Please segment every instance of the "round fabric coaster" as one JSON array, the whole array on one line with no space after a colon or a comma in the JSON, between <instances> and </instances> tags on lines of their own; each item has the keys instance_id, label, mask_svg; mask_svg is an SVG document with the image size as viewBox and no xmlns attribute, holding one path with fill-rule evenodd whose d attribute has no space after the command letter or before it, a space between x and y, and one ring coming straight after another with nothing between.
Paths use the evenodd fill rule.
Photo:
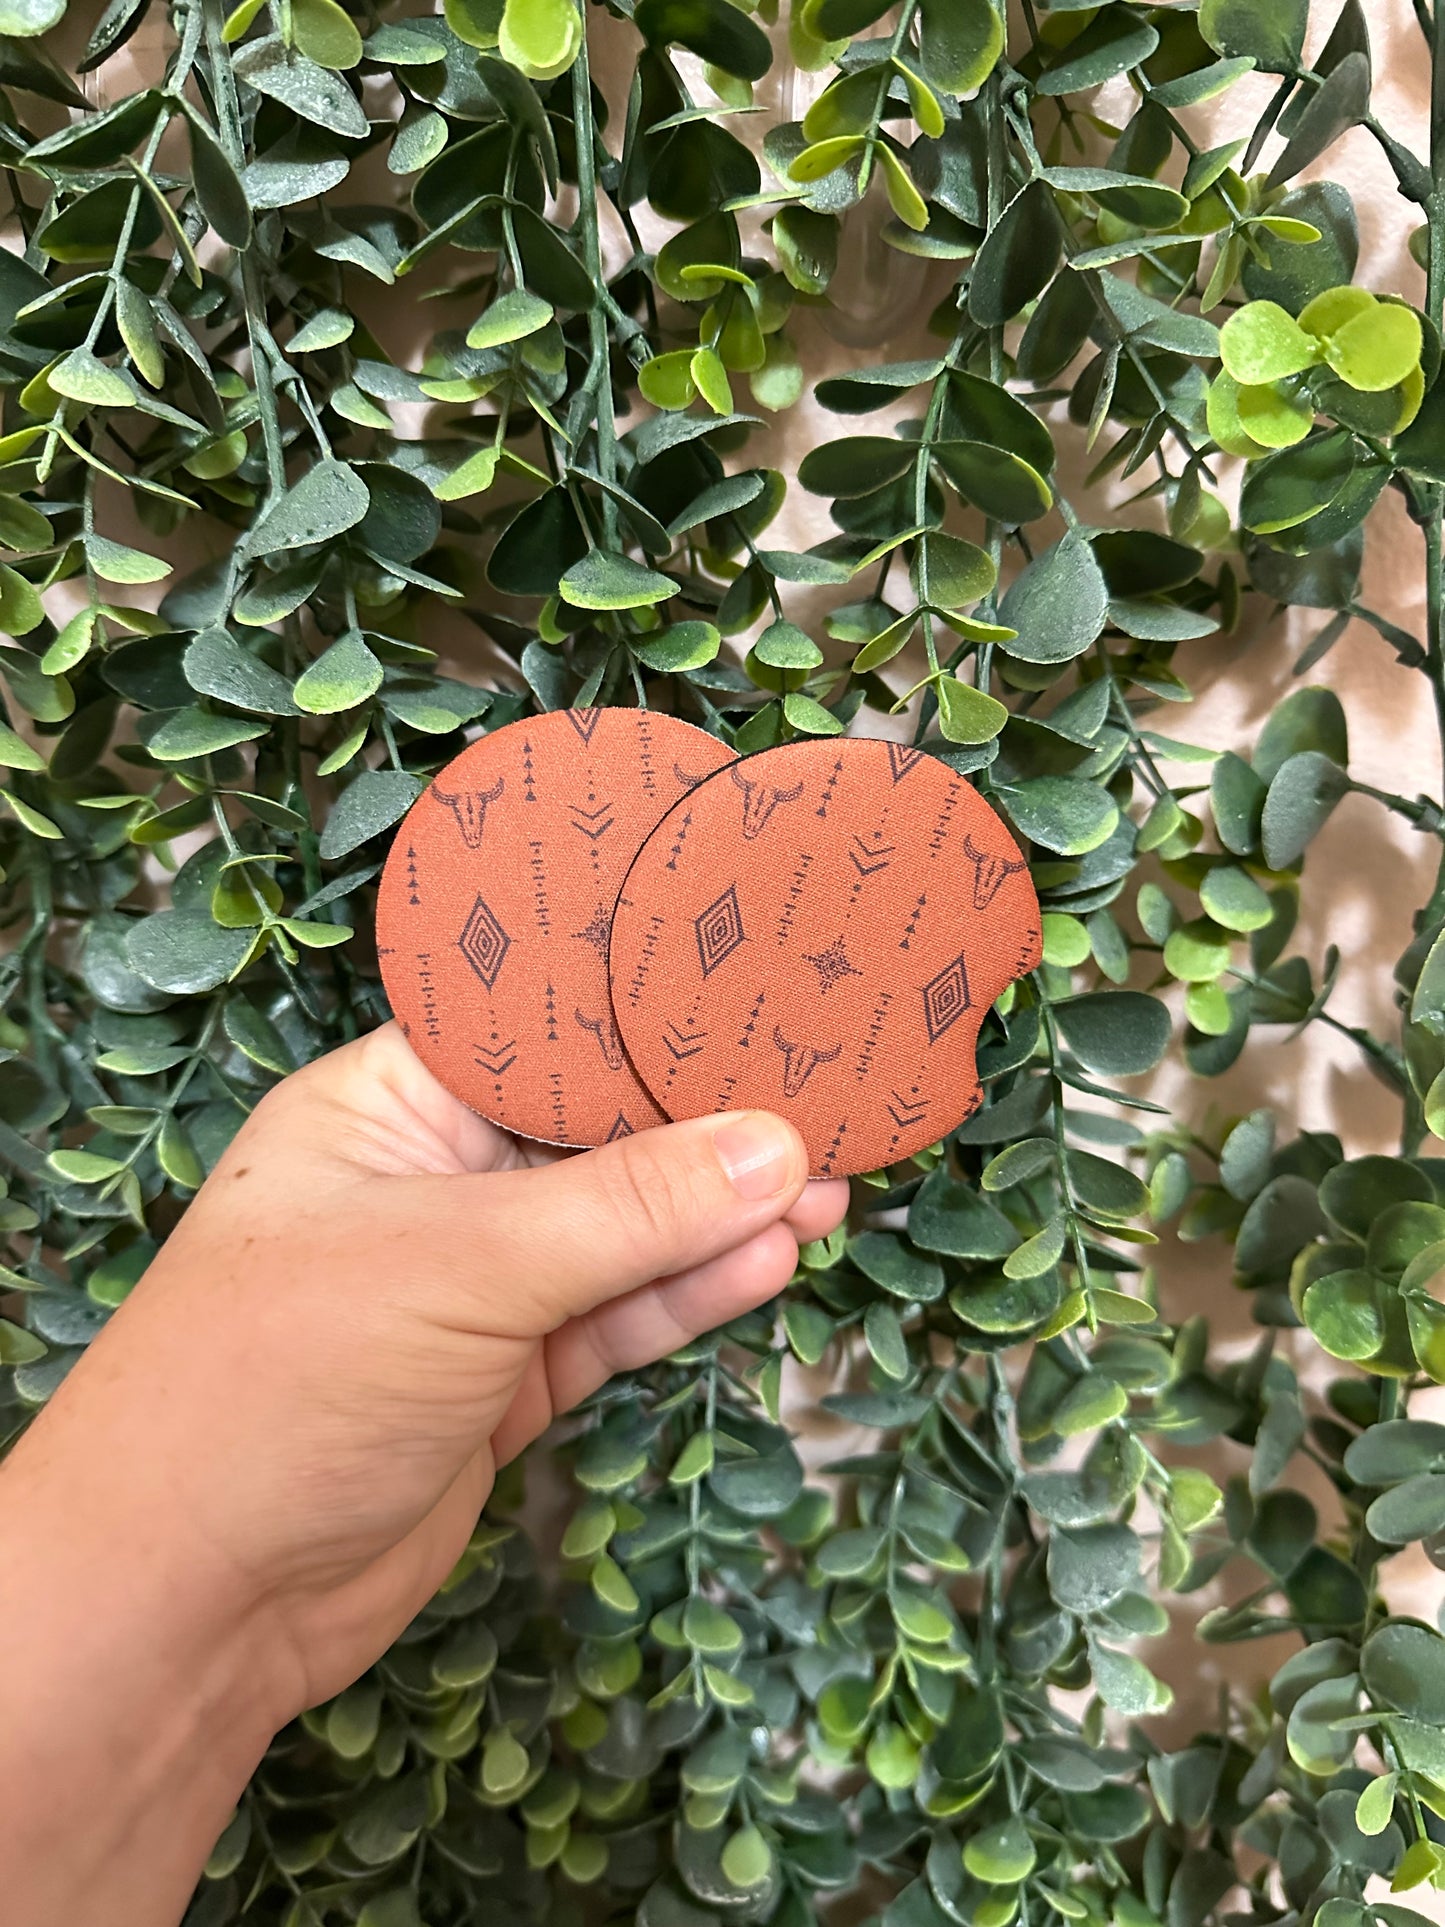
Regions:
<instances>
[{"instance_id":1,"label":"round fabric coaster","mask_svg":"<svg viewBox=\"0 0 1445 1927\"><path fill-rule=\"evenodd\" d=\"M621 881L643 840L674 803L733 754L702 730L662 714L635 709L593 708L556 711L505 726L473 743L437 775L400 826L380 882L377 911L377 947L387 996L414 1050L446 1087L482 1116L520 1135L569 1146L590 1146L666 1121L627 1061L611 1012L606 965L610 921Z\"/></svg>"},{"instance_id":2,"label":"round fabric coaster","mask_svg":"<svg viewBox=\"0 0 1445 1927\"><path fill-rule=\"evenodd\" d=\"M613 1003L624 1044L659 1104L675 1119L748 1106L772 1109L791 1119L805 1138L815 1176L878 1169L942 1138L981 1102L974 1050L983 1018L1006 984L1041 961L1039 907L1024 861L1003 822L964 779L935 757L895 743L857 738L801 742L759 752L712 776L671 811L646 841L626 878L614 915L610 960Z\"/></svg>"}]
</instances>

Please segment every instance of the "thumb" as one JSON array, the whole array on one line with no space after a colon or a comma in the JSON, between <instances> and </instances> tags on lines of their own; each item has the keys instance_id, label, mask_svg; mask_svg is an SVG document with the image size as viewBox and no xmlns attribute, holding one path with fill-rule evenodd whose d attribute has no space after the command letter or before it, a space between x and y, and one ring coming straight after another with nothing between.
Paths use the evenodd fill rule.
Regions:
<instances>
[{"instance_id":1,"label":"thumb","mask_svg":"<svg viewBox=\"0 0 1445 1927\"><path fill-rule=\"evenodd\" d=\"M417 1181L440 1187L429 1223L461 1222L469 1268L485 1249L492 1288L486 1291L486 1322L493 1331L535 1337L657 1278L688 1269L745 1244L790 1209L807 1183L807 1155L801 1138L791 1125L766 1111L724 1114L661 1126L544 1167L472 1177ZM471 1188L471 1208L457 1209L463 1188Z\"/></svg>"}]
</instances>

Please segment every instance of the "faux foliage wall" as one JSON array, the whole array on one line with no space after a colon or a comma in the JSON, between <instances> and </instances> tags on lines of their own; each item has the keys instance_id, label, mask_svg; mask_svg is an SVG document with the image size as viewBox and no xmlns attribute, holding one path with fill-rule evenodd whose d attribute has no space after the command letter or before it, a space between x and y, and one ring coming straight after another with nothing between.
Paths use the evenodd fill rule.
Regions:
<instances>
[{"instance_id":1,"label":"faux foliage wall","mask_svg":"<svg viewBox=\"0 0 1445 1927\"><path fill-rule=\"evenodd\" d=\"M120 1302L248 1109L276 1078L386 1015L367 933L387 835L434 771L475 731L566 702L664 706L749 750L888 710L977 785L1025 839L1045 911L1046 963L985 1026L986 1108L930 1154L859 1183L850 1233L809 1249L785 1303L602 1395L558 1454L574 1500L558 1558L529 1551L514 1474L449 1585L372 1674L280 1736L214 1856L190 1926L637 1920L644 1927L865 1919L896 1927L1414 1925L1406 1890L1445 1882L1445 1639L1382 1603L1389 1562L1414 1543L1445 1565L1445 1427L1410 1410L1445 1370L1445 1159L1445 882L1418 909L1389 1036L1342 1024L1329 1005L1342 960L1293 941L1310 840L1352 789L1438 840L1442 805L1352 779L1346 714L1316 670L1236 752L1194 746L1178 649L1282 605L1318 612L1307 670L1362 618L1398 657L1398 703L1445 705L1441 508L1445 474L1445 14L1418 0L1419 62L1435 71L1433 151L1413 154L1373 112L1366 9L1281 0L999 7L986 0L804 0L782 19L717 0L448 0L443 15L357 0L111 0L73 77L46 48L66 0L0 0L0 142L11 220L0 268L0 760L5 766L0 1152L9 1174L0 1418L17 1431ZM1203 1081L1310 1024L1344 1029L1399 1104L1400 1155L1348 1158L1325 1124L1283 1141L1265 1109L1206 1130L1148 1094L1167 1051ZM824 308L865 199L885 196L888 246L929 265L928 357L882 366L865 350L815 389L837 430L788 477L757 463L758 425L803 395L795 318ZM1227 1677L1231 1644L1279 1634L1275 1677L1181 1741L1149 1654L1176 1597L1213 1589L1198 1631ZM1355 280L1358 228L1348 186L1315 178L1348 128L1384 149L1428 280L1424 312ZM1248 1297L1259 1340L1244 1356L1160 1312L1149 1250L1164 1228L1208 1250L1220 1290ZM1428 633L1409 635L1359 601L1365 532L1389 492L1417 524ZM467 316L398 366L360 319L379 287L412 288ZM849 1456L806 1472L788 1426L823 1382ZM802 122L749 119L753 88L787 60L817 83ZM1084 452L1120 508L1099 528L1062 491L1055 458ZM589 77L588 36L636 69L613 115ZM803 552L776 543L792 497L835 531ZM128 42L143 23L165 66L133 85ZM445 675L432 648L441 610L470 642ZM603 225L632 255L604 275Z\"/></svg>"}]
</instances>

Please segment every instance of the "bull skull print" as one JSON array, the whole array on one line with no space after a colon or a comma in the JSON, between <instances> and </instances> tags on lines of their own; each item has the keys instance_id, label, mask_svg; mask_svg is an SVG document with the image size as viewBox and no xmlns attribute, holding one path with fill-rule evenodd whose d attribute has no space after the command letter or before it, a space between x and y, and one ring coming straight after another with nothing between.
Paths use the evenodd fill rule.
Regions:
<instances>
[{"instance_id":1,"label":"bull skull print","mask_svg":"<svg viewBox=\"0 0 1445 1927\"><path fill-rule=\"evenodd\" d=\"M432 791L437 800L452 810L467 849L477 849L481 845L488 806L503 794L506 779L500 777L491 788L485 791L445 792L433 782Z\"/></svg>"},{"instance_id":2,"label":"bull skull print","mask_svg":"<svg viewBox=\"0 0 1445 1927\"><path fill-rule=\"evenodd\" d=\"M975 865L973 900L975 909L981 911L987 909L1008 877L1026 869L1023 859L1009 859L978 849L970 834L965 834L965 852Z\"/></svg>"},{"instance_id":3,"label":"bull skull print","mask_svg":"<svg viewBox=\"0 0 1445 1927\"><path fill-rule=\"evenodd\" d=\"M839 1043L826 1051L790 1042L784 1037L780 1027L774 1026L773 1039L775 1047L785 1055L784 1081L784 1093L789 1099L799 1096L812 1073L819 1065L831 1062L839 1056L842 1047Z\"/></svg>"},{"instance_id":4,"label":"bull skull print","mask_svg":"<svg viewBox=\"0 0 1445 1927\"><path fill-rule=\"evenodd\" d=\"M801 778L791 789L783 790L747 778L735 762L728 767L731 779L744 793L744 807L742 833L745 840L753 840L757 838L778 806L795 800L802 794L803 784Z\"/></svg>"}]
</instances>

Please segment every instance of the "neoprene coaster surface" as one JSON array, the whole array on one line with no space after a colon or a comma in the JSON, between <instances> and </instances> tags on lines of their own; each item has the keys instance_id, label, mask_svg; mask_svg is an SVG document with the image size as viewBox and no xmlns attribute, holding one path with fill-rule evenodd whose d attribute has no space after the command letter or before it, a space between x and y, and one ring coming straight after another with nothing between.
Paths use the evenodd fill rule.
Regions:
<instances>
[{"instance_id":1,"label":"neoprene coaster surface","mask_svg":"<svg viewBox=\"0 0 1445 1927\"><path fill-rule=\"evenodd\" d=\"M565 1145L588 1146L666 1121L629 1064L613 1020L606 965L610 921L621 880L644 839L674 803L733 754L707 733L663 714L619 707L556 711L505 726L473 743L437 775L402 822L378 888L377 937L382 975L392 1007L415 1051L445 1086L481 1115L520 1135Z\"/></svg>"},{"instance_id":2,"label":"neoprene coaster surface","mask_svg":"<svg viewBox=\"0 0 1445 1927\"><path fill-rule=\"evenodd\" d=\"M613 1003L624 1044L659 1104L674 1119L751 1106L788 1116L805 1138L814 1175L873 1170L925 1147L956 1126L981 1101L974 1052L982 1019L1008 982L1040 962L1040 910L1023 858L1003 822L965 780L932 755L876 739L834 739L787 744L732 763L680 800L646 841L627 875L614 915L610 958Z\"/></svg>"}]
</instances>

